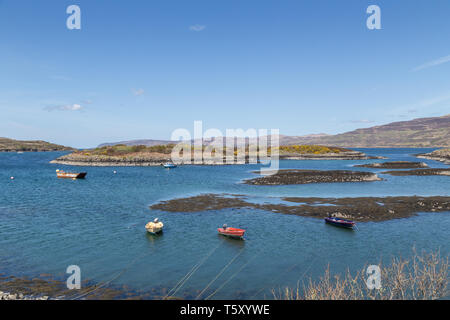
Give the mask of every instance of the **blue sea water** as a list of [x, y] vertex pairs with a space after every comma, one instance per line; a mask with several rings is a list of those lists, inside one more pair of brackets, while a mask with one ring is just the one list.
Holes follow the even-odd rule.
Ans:
[[[286, 286], [293, 286], [310, 276], [315, 278], [321, 275], [329, 263], [332, 272], [343, 272], [348, 268], [358, 271], [365, 265], [389, 260], [393, 256], [410, 257], [413, 246], [418, 250], [440, 250], [444, 256], [450, 253], [450, 213], [421, 213], [415, 217], [379, 222], [358, 223], [359, 229], [354, 232], [328, 226], [318, 219], [287, 215], [248, 208], [190, 213], [184, 212], [166, 212], [150, 210], [149, 205], [164, 200], [207, 193], [223, 193], [247, 195], [252, 202], [281, 202], [280, 197], [290, 196], [307, 197], [356, 197], [360, 196], [435, 195], [450, 196], [450, 178], [446, 176], [397, 176], [381, 175], [383, 181], [359, 183], [338, 183], [280, 186], [255, 186], [243, 184], [242, 180], [254, 177], [260, 165], [202, 166], [181, 166], [170, 171], [159, 167], [78, 167], [74, 170], [88, 172], [86, 180], [62, 180], [56, 178], [55, 169], [69, 170], [74, 168], [48, 163], [63, 152], [43, 153], [0, 153], [0, 273], [33, 277], [49, 273], [64, 280], [67, 265], [79, 265], [82, 271], [82, 278], [98, 282], [109, 281], [122, 270], [127, 270], [111, 283], [117, 286], [126, 285], [133, 290], [147, 291], [153, 288], [172, 288], [203, 258], [209, 256], [176, 294], [193, 299], [208, 286], [200, 298], [204, 298], [219, 288], [213, 298], [221, 299], [244, 298], [272, 298], [271, 290]], [[414, 154], [428, 152], [433, 149], [358, 149], [368, 154], [386, 156], [389, 160], [327, 161], [286, 160], [280, 162], [280, 168], [323, 169], [344, 169], [380, 172], [385, 170], [351, 167], [355, 164], [400, 160], [425, 162], [431, 167], [449, 167], [441, 162], [414, 158]], [[247, 229], [247, 241], [228, 240], [217, 235], [216, 228], [224, 223]], [[143, 225], [157, 216], [166, 224], [164, 235], [157, 237], [147, 234]], [[234, 258], [228, 269], [222, 269]], [[218, 280], [209, 284], [219, 274]]]

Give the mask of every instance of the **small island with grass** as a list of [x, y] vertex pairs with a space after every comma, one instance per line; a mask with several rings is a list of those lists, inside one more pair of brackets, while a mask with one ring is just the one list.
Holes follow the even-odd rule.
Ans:
[[24, 140], [17, 140], [6, 138], [0, 137], [0, 152], [32, 152], [55, 151], [71, 151], [76, 149], [69, 147], [51, 143], [45, 141], [37, 140], [26, 141]]
[[356, 160], [379, 159], [383, 159], [383, 157], [369, 156], [361, 152], [339, 147], [334, 147], [318, 145], [283, 145], [278, 147], [278, 151], [280, 159], [287, 160]]
[[[79, 150], [67, 155], [61, 156], [50, 163], [79, 166], [158, 166], [171, 161], [171, 154], [176, 145], [170, 144], [150, 146], [140, 145], [130, 145], [119, 144], [111, 146], [104, 146], [93, 149]], [[333, 160], [338, 159], [342, 160], [369, 159], [375, 158], [368, 156], [364, 153], [347, 149], [322, 146], [308, 145], [278, 146], [276, 151], [268, 147], [267, 155], [277, 151], [280, 159], [289, 160]], [[191, 157], [187, 156], [188, 161], [184, 160], [177, 164], [217, 165], [230, 164], [230, 161], [226, 161], [227, 149], [223, 147], [223, 155], [218, 157], [217, 150], [212, 146], [205, 145], [200, 147], [203, 154], [201, 161], [194, 162], [195, 147], [188, 147], [183, 150], [190, 150]], [[234, 157], [232, 164], [243, 164], [250, 163], [252, 149], [256, 150], [256, 157], [260, 159], [265, 156], [256, 148], [252, 148], [247, 146], [243, 149], [235, 147], [232, 153]], [[183, 151], [180, 151], [180, 158], [183, 157]]]

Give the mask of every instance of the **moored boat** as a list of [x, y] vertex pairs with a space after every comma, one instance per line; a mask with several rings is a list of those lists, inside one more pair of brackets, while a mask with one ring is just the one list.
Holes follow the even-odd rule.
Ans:
[[178, 166], [173, 163], [168, 163], [170, 162], [166, 163], [163, 164], [164, 168], [170, 168], [168, 169], [172, 168], [176, 168]]
[[221, 228], [219, 228], [217, 229], [219, 234], [229, 237], [237, 239], [243, 239], [244, 234], [246, 230], [237, 228], [228, 227], [225, 225]]
[[72, 172], [65, 172], [61, 170], [57, 169], [56, 172], [58, 178], [76, 179], [84, 179], [87, 174], [87, 172], [76, 173]]
[[336, 217], [326, 217], [325, 220], [326, 223], [339, 227], [348, 228], [352, 229], [351, 228], [355, 227], [356, 223], [350, 220], [345, 219]]
[[161, 233], [163, 229], [164, 225], [162, 222], [160, 222], [158, 218], [155, 218], [154, 221], [148, 222], [145, 227], [147, 231], [148, 232], [155, 235]]

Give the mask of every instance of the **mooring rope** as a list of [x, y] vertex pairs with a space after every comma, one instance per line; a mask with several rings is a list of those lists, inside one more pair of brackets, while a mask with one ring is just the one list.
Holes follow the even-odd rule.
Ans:
[[222, 285], [220, 286], [212, 293], [207, 297], [203, 300], [207, 300], [209, 299], [222, 289], [222, 288], [243, 270], [250, 262], [260, 254], [256, 254], [255, 256], [248, 260], [245, 264], [241, 266], [238, 271], [233, 274], [229, 279], [222, 283]]
[[242, 248], [230, 261], [216, 276], [216, 277], [211, 280], [208, 284], [200, 293], [196, 298], [196, 300], [208, 289], [211, 284], [215, 282], [226, 269], [243, 253], [244, 248]]
[[178, 283], [170, 290], [169, 290], [167, 294], [163, 299], [164, 300], [169, 296], [175, 295], [181, 288], [190, 278], [201, 266], [223, 243], [223, 241], [222, 241], [202, 259], [196, 264], [193, 267], [186, 275], [182, 277]]

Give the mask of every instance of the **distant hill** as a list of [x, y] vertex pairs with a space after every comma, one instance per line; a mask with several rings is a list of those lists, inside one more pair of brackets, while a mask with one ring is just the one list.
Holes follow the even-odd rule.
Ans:
[[389, 124], [360, 129], [340, 134], [328, 136], [307, 138], [303, 137], [299, 137], [290, 143], [297, 144], [323, 144], [341, 147], [450, 147], [450, 115], [426, 118], [421, 118], [408, 121], [394, 122]]
[[156, 140], [146, 139], [142, 139], [140, 140], [134, 140], [124, 141], [109, 143], [105, 143], [98, 145], [98, 148], [109, 146], [119, 145], [120, 144], [128, 146], [140, 145], [151, 146], [161, 145], [165, 145], [173, 143], [178, 143], [173, 141], [167, 140]]
[[[303, 136], [291, 136], [279, 135], [279, 145], [322, 145], [348, 148], [363, 147], [450, 147], [450, 115], [438, 117], [421, 118], [408, 121], [394, 122], [389, 124], [360, 129], [335, 135], [319, 134], [314, 134]], [[130, 146], [135, 145], [144, 145], [148, 146], [163, 145], [177, 142], [166, 140], [144, 140], [134, 140], [102, 144], [98, 147], [122, 144]], [[247, 139], [246, 142], [255, 143], [256, 139]]]
[[23, 152], [32, 151], [66, 151], [64, 150], [70, 151], [75, 149], [68, 147], [47, 142], [38, 140], [34, 141], [27, 141], [17, 140], [6, 138], [0, 137], [0, 152], [10, 152], [25, 151]]

